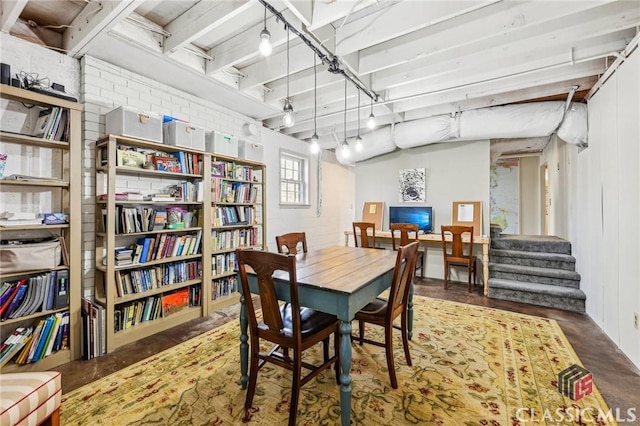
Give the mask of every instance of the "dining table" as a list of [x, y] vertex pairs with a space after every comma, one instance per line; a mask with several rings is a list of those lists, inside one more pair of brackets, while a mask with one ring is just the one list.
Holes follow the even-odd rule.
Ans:
[[[351, 323], [356, 313], [379, 295], [391, 285], [397, 255], [396, 251], [340, 246], [331, 246], [296, 254], [296, 269], [299, 301], [300, 305], [337, 316], [340, 321], [340, 331], [341, 339], [339, 348], [340, 364], [340, 394], [341, 424], [345, 426], [350, 425], [352, 384], [351, 372], [352, 354], [351, 336], [352, 328]], [[241, 386], [246, 389], [248, 382], [248, 321], [245, 300], [249, 295], [241, 294], [240, 327]], [[288, 291], [284, 291], [289, 284], [288, 273], [280, 271], [273, 274], [279, 300], [288, 301]], [[408, 301], [408, 330], [411, 337], [413, 314], [412, 289]], [[255, 274], [248, 272], [248, 279], [251, 293], [258, 294], [258, 284]]]

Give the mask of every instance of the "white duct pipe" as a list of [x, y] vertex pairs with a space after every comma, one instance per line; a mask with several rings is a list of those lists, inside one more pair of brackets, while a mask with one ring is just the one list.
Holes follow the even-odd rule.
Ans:
[[569, 143], [578, 145], [586, 144], [587, 126], [586, 105], [572, 103], [565, 115], [565, 101], [553, 101], [492, 107], [462, 112], [455, 115], [442, 115], [396, 124], [393, 130], [388, 127], [366, 135], [363, 139], [365, 149], [358, 154], [353, 151], [349, 158], [342, 157], [340, 150], [336, 150], [336, 155], [340, 164], [350, 164], [393, 151], [393, 141], [401, 149], [410, 148], [438, 142], [474, 140], [532, 138], [548, 136], [557, 131], [559, 137]]

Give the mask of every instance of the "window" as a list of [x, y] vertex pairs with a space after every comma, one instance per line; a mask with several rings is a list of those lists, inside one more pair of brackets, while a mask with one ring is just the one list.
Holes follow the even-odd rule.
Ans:
[[280, 203], [292, 205], [308, 205], [308, 160], [304, 157], [290, 153], [281, 151], [280, 154]]

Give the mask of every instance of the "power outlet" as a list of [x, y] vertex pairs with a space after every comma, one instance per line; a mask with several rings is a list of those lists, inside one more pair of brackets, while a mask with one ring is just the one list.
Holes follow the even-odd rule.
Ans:
[[634, 326], [636, 329], [640, 329], [640, 314], [637, 312], [635, 312], [634, 315]]

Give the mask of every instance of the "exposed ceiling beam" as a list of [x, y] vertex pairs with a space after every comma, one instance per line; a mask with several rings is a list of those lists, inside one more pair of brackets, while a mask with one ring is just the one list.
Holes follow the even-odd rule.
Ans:
[[[213, 74], [222, 70], [230, 66], [236, 66], [242, 62], [248, 61], [253, 58], [261, 58], [258, 49], [260, 39], [259, 35], [264, 27], [264, 23], [260, 22], [242, 33], [211, 48], [207, 53], [214, 58], [207, 63], [207, 74]], [[268, 16], [267, 21], [267, 28], [271, 34], [271, 43], [274, 48], [286, 44], [287, 33], [281, 22], [276, 22], [276, 18], [272, 16]], [[288, 21], [298, 29], [300, 26], [300, 21], [288, 11], [284, 11], [283, 14]], [[265, 59], [268, 61], [272, 61], [272, 57]]]
[[140, 5], [145, 0], [110, 0], [112, 1], [95, 2], [91, 2], [85, 6], [72, 22], [63, 35], [63, 47], [68, 53], [68, 55], [78, 58], [85, 54], [89, 49], [92, 43], [96, 37], [112, 28], [124, 19]]
[[313, 2], [306, 0], [283, 0], [283, 2], [287, 7], [304, 25], [308, 27], [312, 24], [313, 14]]
[[483, 1], [418, 2], [414, 1], [396, 3], [382, 10], [359, 19], [347, 23], [338, 29], [336, 33], [336, 54], [343, 56], [421, 29], [442, 21], [450, 19], [497, 2], [498, 0]]
[[6, 0], [0, 4], [1, 11], [0, 24], [0, 30], [4, 32], [9, 32], [11, 28], [17, 21], [20, 15], [27, 4], [29, 0], [16, 0], [12, 1]]
[[166, 37], [164, 45], [164, 52], [167, 53], [173, 52], [182, 47], [196, 40], [203, 35], [223, 25], [236, 16], [255, 5], [250, 0], [235, 0], [233, 1], [221, 1], [217, 2], [203, 1], [196, 3], [193, 7], [165, 26], [164, 30], [171, 34]]
[[[580, 13], [594, 3], [588, 2], [550, 2], [541, 7], [539, 2], [502, 2], [467, 14], [451, 21], [444, 22], [360, 51], [359, 72], [364, 74], [425, 58], [431, 58], [444, 52], [450, 55], [458, 55], [493, 47], [500, 46], [507, 48], [514, 42], [520, 40], [531, 40], [530, 47], [536, 39], [546, 38], [551, 41], [551, 45], [561, 39], [562, 34], [571, 34], [575, 28], [590, 27], [592, 31], [596, 31], [596, 27], [614, 31], [618, 27], [618, 21], [626, 15], [633, 14], [632, 7], [614, 3]], [[626, 22], [637, 22], [637, 18], [629, 17]], [[564, 17], [571, 14], [570, 20]], [[588, 32], [587, 37], [595, 34]]]

